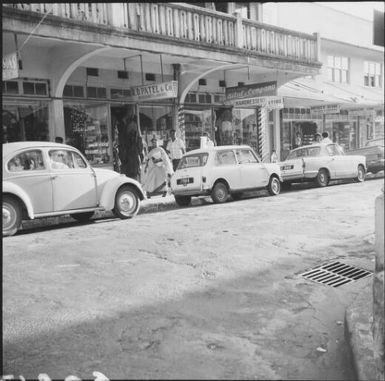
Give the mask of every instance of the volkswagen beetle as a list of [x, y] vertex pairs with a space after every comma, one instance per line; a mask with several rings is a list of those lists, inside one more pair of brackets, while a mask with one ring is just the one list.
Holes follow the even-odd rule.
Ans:
[[15, 142], [3, 144], [3, 189], [2, 193], [3, 201], [3, 236], [9, 236], [15, 234], [19, 228], [23, 219], [31, 219], [69, 214], [78, 221], [85, 221], [91, 218], [95, 211], [110, 210], [118, 217], [123, 219], [132, 218], [138, 213], [140, 206], [140, 201], [144, 199], [145, 195], [139, 182], [126, 176], [110, 170], [98, 168], [92, 168], [86, 159], [76, 148], [63, 144], [48, 142]]

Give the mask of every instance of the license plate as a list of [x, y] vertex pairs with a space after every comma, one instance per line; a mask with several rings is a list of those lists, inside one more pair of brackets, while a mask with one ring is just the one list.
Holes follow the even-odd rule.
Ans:
[[282, 166], [281, 169], [282, 170], [289, 170], [294, 168], [294, 165], [284, 165], [286, 166]]

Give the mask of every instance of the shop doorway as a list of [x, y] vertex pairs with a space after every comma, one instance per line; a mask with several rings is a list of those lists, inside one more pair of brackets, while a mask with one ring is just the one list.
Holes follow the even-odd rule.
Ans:
[[317, 129], [317, 124], [314, 122], [293, 122], [292, 137], [292, 145], [293, 149], [305, 145], [313, 144], [312, 143], [314, 140]]
[[129, 104], [122, 106], [111, 106], [111, 119], [112, 129], [113, 151], [113, 162], [114, 170], [134, 179], [139, 180], [140, 178], [140, 169], [144, 156], [143, 143], [138, 124], [138, 120], [136, 110], [136, 105]]
[[220, 108], [214, 109], [215, 121], [215, 134], [214, 138], [215, 138], [216, 145], [220, 146], [223, 145], [232, 145], [234, 141], [234, 135], [235, 131], [233, 128], [233, 116], [231, 108]]

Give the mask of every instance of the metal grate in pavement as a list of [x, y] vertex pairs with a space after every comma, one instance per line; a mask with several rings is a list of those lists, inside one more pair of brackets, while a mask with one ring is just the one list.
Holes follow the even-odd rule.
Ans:
[[372, 275], [372, 272], [336, 261], [321, 265], [314, 268], [301, 274], [300, 274], [303, 278], [319, 283], [334, 287], [338, 287], [340, 286]]

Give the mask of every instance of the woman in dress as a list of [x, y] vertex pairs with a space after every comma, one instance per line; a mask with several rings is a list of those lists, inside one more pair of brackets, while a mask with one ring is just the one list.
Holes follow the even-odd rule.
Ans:
[[169, 180], [173, 173], [173, 169], [171, 161], [168, 156], [164, 149], [158, 146], [156, 137], [151, 140], [152, 147], [151, 145], [150, 150], [148, 154], [144, 170], [143, 187], [147, 193], [147, 197], [149, 197], [153, 194], [162, 193], [163, 197], [166, 196], [169, 185]]

